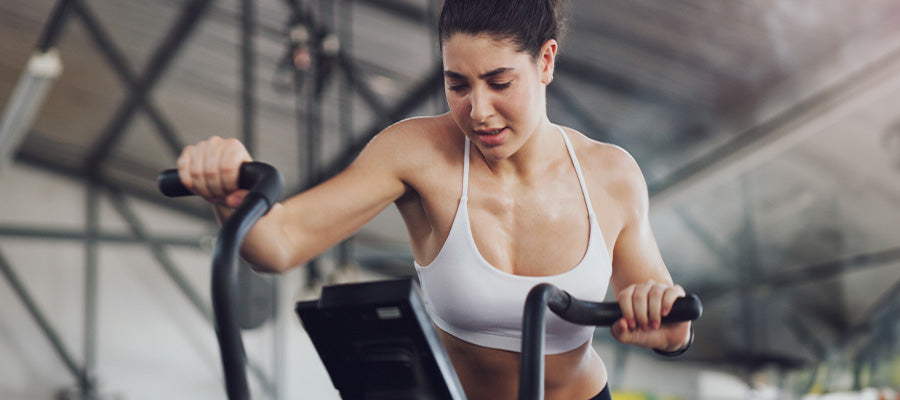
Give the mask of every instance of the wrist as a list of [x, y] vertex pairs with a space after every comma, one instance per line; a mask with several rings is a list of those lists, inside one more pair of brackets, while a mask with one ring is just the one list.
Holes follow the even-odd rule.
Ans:
[[678, 356], [685, 353], [692, 346], [694, 339], [694, 335], [693, 324], [691, 324], [689, 335], [688, 339], [686, 343], [674, 349], [667, 349], [663, 350], [654, 348], [653, 351], [658, 354], [664, 356], [669, 357], [673, 357]]

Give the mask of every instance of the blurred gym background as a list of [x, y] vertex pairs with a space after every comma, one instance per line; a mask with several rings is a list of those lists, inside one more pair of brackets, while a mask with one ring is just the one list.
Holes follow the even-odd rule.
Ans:
[[[212, 135], [242, 138], [256, 159], [275, 165], [284, 173], [291, 194], [344, 168], [373, 134], [400, 118], [445, 112], [441, 65], [435, 30], [441, 0], [1, 0], [0, 11], [0, 271], [0, 399], [217, 399], [225, 397], [209, 307], [209, 253], [217, 227], [207, 206], [197, 199], [168, 200], [155, 192], [155, 174], [172, 166], [181, 147]], [[900, 379], [900, 0], [569, 0], [570, 26], [548, 94], [550, 120], [627, 149], [642, 167], [650, 188], [653, 227], [673, 279], [703, 299], [706, 313], [696, 325], [695, 348], [676, 360], [662, 359], [645, 350], [618, 345], [605, 329], [597, 329], [594, 343], [608, 366], [615, 399], [895, 399]], [[242, 275], [247, 301], [241, 312], [256, 399], [338, 399], [292, 308], [294, 300], [314, 298], [322, 284], [415, 275], [404, 229], [392, 206], [356, 235], [307, 266], [280, 277]]]

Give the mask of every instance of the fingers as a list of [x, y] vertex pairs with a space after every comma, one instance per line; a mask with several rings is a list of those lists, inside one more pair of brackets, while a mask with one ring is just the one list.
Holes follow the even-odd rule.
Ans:
[[629, 344], [632, 343], [634, 334], [632, 329], [629, 328], [628, 324], [624, 317], [614, 324], [610, 326], [610, 330], [613, 337], [618, 341], [625, 344]]
[[211, 193], [208, 188], [208, 185], [206, 177], [207, 175], [205, 170], [208, 144], [207, 142], [201, 142], [193, 146], [193, 151], [191, 155], [191, 162], [188, 167], [191, 178], [193, 184], [192, 188], [194, 192], [210, 201], [213, 200]]
[[658, 329], [661, 324], [663, 305], [662, 301], [667, 288], [665, 285], [659, 284], [654, 284], [648, 289], [647, 302], [647, 325], [648, 329]]
[[666, 348], [673, 343], [682, 343], [684, 335], [684, 325], [690, 327], [688, 323], [662, 325], [662, 318], [669, 314], [676, 299], [685, 296], [685, 291], [681, 286], [664, 283], [658, 283], [651, 280], [644, 283], [630, 285], [616, 294], [622, 313], [623, 317], [610, 327], [611, 333], [616, 340], [625, 344], [632, 344], [650, 348]]
[[194, 151], [194, 146], [190, 145], [185, 147], [176, 161], [179, 178], [183, 185], [190, 190], [193, 191], [193, 182], [190, 173], [190, 167], [192, 160], [192, 155]]
[[687, 296], [684, 290], [680, 285], [674, 285], [666, 290], [663, 295], [661, 305], [662, 303], [662, 311], [661, 316], [666, 317], [671, 311], [672, 307], [674, 303], [678, 298]]
[[222, 145], [222, 139], [215, 135], [206, 141], [206, 156], [203, 162], [203, 173], [206, 184], [206, 190], [208, 194], [208, 198], [220, 203], [224, 200], [225, 194], [223, 189], [224, 185], [223, 183], [224, 179], [220, 161], [224, 148]]
[[[238, 176], [241, 163], [253, 161], [245, 147], [237, 139], [224, 139], [214, 136], [206, 140], [187, 147], [183, 150], [177, 161], [179, 176], [183, 184], [194, 193], [203, 197], [211, 202], [225, 204], [230, 195], [238, 191]], [[243, 196], [236, 196], [237, 200]]]
[[669, 314], [676, 299], [685, 296], [685, 292], [681, 286], [649, 281], [645, 283], [631, 285], [619, 292], [616, 297], [622, 310], [623, 319], [629, 329], [651, 330], [660, 329], [662, 318]]
[[638, 285], [635, 289], [632, 296], [632, 303], [635, 321], [638, 329], [647, 330], [651, 327], [649, 325], [650, 319], [649, 313], [651, 306], [649, 302], [649, 294], [653, 286], [651, 280], [650, 284]]
[[626, 323], [628, 329], [632, 330], [636, 328], [635, 318], [635, 314], [633, 306], [633, 297], [636, 285], [630, 285], [615, 295], [619, 304], [623, 315], [622, 321]]
[[231, 193], [239, 190], [238, 184], [239, 172], [241, 164], [252, 161], [248, 153], [242, 143], [236, 139], [227, 139], [223, 145], [223, 149], [220, 158], [220, 163], [223, 175], [222, 188], [225, 193]]

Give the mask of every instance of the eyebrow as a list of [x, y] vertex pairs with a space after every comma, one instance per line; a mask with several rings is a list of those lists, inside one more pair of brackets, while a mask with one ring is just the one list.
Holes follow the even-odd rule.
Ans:
[[[514, 70], [514, 68], [505, 67], [501, 67], [488, 72], [482, 74], [478, 76], [480, 79], [484, 79], [492, 77], [507, 72]], [[466, 77], [460, 73], [453, 71], [449, 70], [445, 70], [444, 73], [445, 76], [452, 78], [464, 79]]]

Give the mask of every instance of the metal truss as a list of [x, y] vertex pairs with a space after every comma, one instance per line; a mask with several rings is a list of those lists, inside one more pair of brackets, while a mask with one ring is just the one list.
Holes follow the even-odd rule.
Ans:
[[[129, 197], [145, 200], [194, 217], [210, 220], [211, 212], [180, 204], [176, 206], [144, 188], [107, 180], [101, 166], [109, 161], [137, 113], [144, 111], [171, 153], [176, 156], [184, 145], [175, 127], [161, 113], [150, 95], [198, 24], [213, 8], [211, 0], [191, 0], [183, 6], [179, 15], [138, 76], [131, 65], [85, 1], [60, 0], [45, 27], [38, 47], [45, 50], [54, 46], [70, 16], [75, 16], [85, 28], [93, 44], [127, 89], [126, 97], [91, 148], [80, 169], [65, 165], [46, 155], [19, 153], [16, 160], [85, 182], [87, 200], [85, 214], [87, 223], [85, 230], [36, 228], [18, 225], [0, 225], [0, 237], [24, 239], [83, 242], [85, 247], [85, 276], [84, 359], [79, 362], [65, 345], [45, 314], [37, 305], [8, 260], [0, 253], [0, 270], [76, 381], [79, 395], [85, 399], [98, 397], [95, 377], [97, 312], [98, 252], [101, 245], [145, 244], [158, 265], [202, 317], [211, 323], [211, 311], [206, 301], [183, 275], [168, 253], [170, 247], [201, 248], [200, 239], [190, 237], [150, 234], [129, 203]], [[342, 84], [342, 103], [349, 103], [351, 93], [358, 95], [377, 117], [370, 127], [359, 134], [345, 132], [348, 144], [344, 153], [321, 168], [319, 159], [305, 167], [310, 171], [301, 189], [333, 174], [348, 165], [367, 141], [388, 123], [403, 117], [429, 98], [440, 92], [443, 76], [438, 65], [401, 101], [389, 105], [373, 91], [349, 53], [350, 45], [348, 35], [342, 38], [347, 41], [337, 57]], [[251, 152], [254, 147], [255, 104], [254, 51], [253, 38], [257, 31], [254, 3], [250, 0], [240, 0], [242, 139]], [[99, 202], [104, 196], [111, 201], [114, 209], [128, 224], [130, 234], [104, 232], [99, 226]], [[249, 362], [251, 371], [270, 398], [281, 398], [276, 384], [257, 364]], [[305, 140], [316, 140], [321, 127], [311, 122], [322, 112], [318, 109], [310, 109], [296, 115], [307, 119]], [[376, 2], [406, 17], [422, 13], [397, 2]], [[298, 1], [284, 1], [293, 13], [306, 13]], [[275, 375], [283, 377], [284, 362], [276, 355]], [[276, 332], [275, 353], [282, 352], [284, 337]], [[344, 8], [352, 6], [353, 1], [342, 1]], [[332, 29], [324, 23], [318, 29]], [[349, 13], [342, 13], [340, 18], [349, 18]], [[263, 30], [270, 34], [278, 30]], [[307, 98], [307, 105], [314, 103]], [[349, 246], [342, 253], [349, 253]]]

